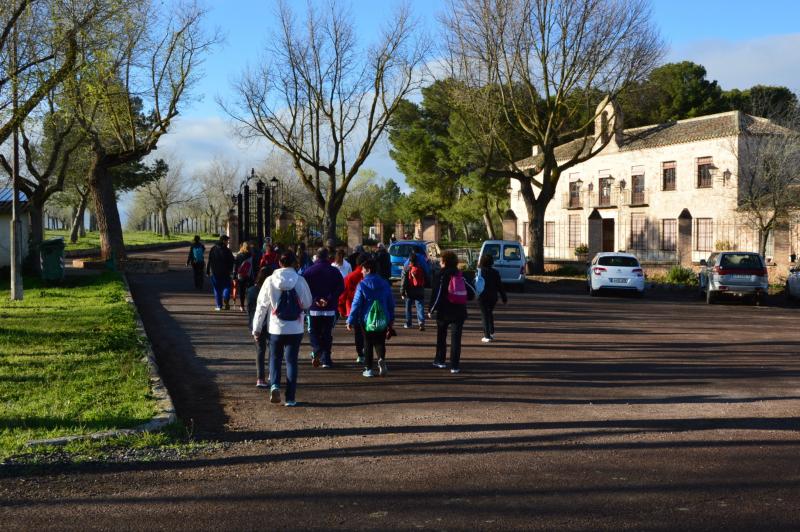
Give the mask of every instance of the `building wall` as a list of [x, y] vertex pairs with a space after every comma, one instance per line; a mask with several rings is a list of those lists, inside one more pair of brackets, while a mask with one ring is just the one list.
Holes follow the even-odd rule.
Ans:
[[[649, 237], [658, 239], [663, 219], [676, 219], [686, 208], [693, 218], [711, 218], [715, 226], [714, 240], [717, 240], [717, 228], [721, 236], [726, 225], [734, 221], [737, 198], [737, 163], [738, 138], [728, 137], [653, 148], [643, 150], [617, 151], [613, 146], [591, 159], [568, 170], [562, 175], [556, 188], [556, 193], [545, 214], [545, 222], [555, 222], [556, 239], [560, 245], [546, 254], [558, 259], [555, 255], [571, 255], [565, 248], [571, 248], [564, 233], [568, 231], [570, 215], [579, 215], [581, 222], [581, 243], [588, 244], [588, 218], [594, 209], [590, 196], [597, 196], [600, 176], [608, 174], [613, 177], [612, 192], [620, 200], [628, 197], [632, 188], [632, 175], [643, 171], [646, 206], [625, 206], [626, 201], [618, 201], [615, 206], [596, 209], [602, 218], [615, 220], [615, 249], [630, 249], [632, 214], [644, 214]], [[511, 207], [518, 219], [518, 231], [521, 240], [526, 243], [527, 237], [524, 233], [528, 218], [517, 180], [511, 180]], [[712, 157], [715, 168], [712, 172], [712, 188], [697, 188], [697, 159], [701, 157]], [[662, 190], [662, 162], [676, 162], [676, 189], [671, 191]], [[569, 194], [570, 181], [582, 180], [581, 190], [582, 208], [566, 208], [564, 202]], [[708, 255], [706, 251], [692, 252], [695, 261]], [[619, 188], [624, 180], [625, 188]]]
[[[0, 267], [6, 267], [10, 266], [10, 244], [11, 222], [11, 215], [7, 213], [0, 213]], [[23, 258], [27, 256], [28, 252], [29, 226], [29, 221], [27, 215], [22, 215], [22, 233], [21, 237]]]

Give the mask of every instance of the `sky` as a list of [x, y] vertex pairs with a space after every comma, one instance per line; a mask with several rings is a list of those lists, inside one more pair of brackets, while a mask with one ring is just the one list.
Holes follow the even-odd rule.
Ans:
[[[746, 88], [756, 84], [784, 85], [800, 93], [800, 0], [652, 0], [654, 20], [668, 48], [663, 61], [691, 60], [706, 66], [709, 79], [717, 80], [723, 89]], [[250, 144], [238, 140], [225, 114], [216, 103], [216, 97], [230, 98], [230, 85], [246, 67], [257, 64], [274, 24], [275, 1], [267, 0], [205, 0], [209, 10], [207, 27], [220, 29], [226, 40], [204, 61], [203, 73], [194, 89], [192, 100], [185, 104], [171, 132], [161, 139], [160, 148], [181, 159], [185, 170], [191, 174], [202, 171], [216, 157], [238, 161], [244, 171], [265, 161], [272, 149], [264, 143]], [[380, 0], [353, 0], [350, 4], [355, 25], [365, 42], [371, 42], [392, 11], [393, 2]], [[447, 0], [409, 0], [410, 6], [422, 25], [435, 37], [437, 16], [447, 5]], [[380, 176], [394, 179], [404, 185], [404, 180], [388, 154], [388, 144], [385, 139], [376, 146], [365, 166], [376, 170]], [[298, 11], [303, 13], [306, 4], [304, 0], [287, 0]]]

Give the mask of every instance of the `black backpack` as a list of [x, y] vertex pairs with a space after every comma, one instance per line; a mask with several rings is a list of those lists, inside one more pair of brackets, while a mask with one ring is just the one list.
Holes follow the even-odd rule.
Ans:
[[274, 312], [277, 318], [283, 321], [295, 321], [299, 319], [302, 313], [302, 312], [295, 289], [291, 289], [282, 291], [277, 307]]

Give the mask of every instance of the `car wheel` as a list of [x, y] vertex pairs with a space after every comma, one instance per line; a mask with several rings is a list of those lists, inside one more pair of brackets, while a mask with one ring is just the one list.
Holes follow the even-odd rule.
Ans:
[[593, 289], [593, 288], [590, 284], [589, 287], [589, 293], [590, 297], [597, 297], [598, 293], [598, 291]]
[[757, 294], [753, 296], [753, 304], [756, 306], [762, 306], [763, 302], [763, 295], [761, 294]]
[[795, 300], [791, 292], [790, 286], [788, 281], [787, 280], [785, 287], [785, 297], [787, 302], [791, 303]]
[[525, 291], [525, 282], [523, 281], [524, 282], [519, 285], [519, 293], [524, 293]]
[[709, 304], [713, 304], [716, 300], [716, 294], [709, 288], [707, 288], [706, 293], [706, 303]]
[[645, 294], [645, 290], [641, 290], [643, 291], [637, 291], [635, 295], [636, 295], [636, 297], [640, 299], [644, 298]]

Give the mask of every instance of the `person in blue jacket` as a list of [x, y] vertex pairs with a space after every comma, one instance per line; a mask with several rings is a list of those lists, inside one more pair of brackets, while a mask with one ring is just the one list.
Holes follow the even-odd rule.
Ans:
[[[372, 369], [375, 351], [378, 356], [378, 375], [383, 376], [387, 375], [386, 356], [386, 341], [389, 335], [393, 334], [394, 311], [395, 303], [390, 284], [378, 274], [376, 261], [371, 258], [360, 264], [364, 274], [364, 278], [357, 287], [347, 322], [347, 329], [352, 331], [354, 327], [361, 327], [364, 335], [365, 368], [362, 374], [365, 377], [372, 377], [376, 374]], [[366, 331], [367, 318], [375, 301], [380, 302], [387, 320], [387, 326], [384, 330], [372, 331]]]

